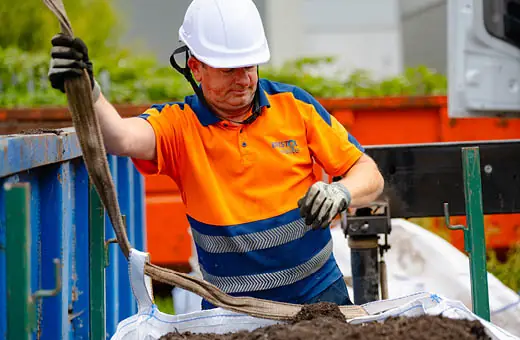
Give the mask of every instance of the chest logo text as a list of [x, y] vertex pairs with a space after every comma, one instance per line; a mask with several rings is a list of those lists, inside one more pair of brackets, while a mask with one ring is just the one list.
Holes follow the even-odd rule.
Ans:
[[272, 148], [274, 149], [278, 149], [281, 153], [288, 154], [294, 154], [299, 153], [300, 150], [296, 141], [294, 140], [288, 140], [286, 141], [280, 141], [272, 142]]

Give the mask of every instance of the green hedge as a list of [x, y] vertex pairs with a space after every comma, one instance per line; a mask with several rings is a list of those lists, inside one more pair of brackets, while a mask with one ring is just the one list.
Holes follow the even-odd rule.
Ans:
[[[264, 67], [259, 68], [261, 77], [296, 85], [301, 87], [318, 97], [326, 98], [337, 97], [363, 97], [409, 95], [432, 95], [445, 94], [447, 81], [443, 75], [434, 72], [423, 66], [407, 69], [402, 75], [378, 81], [373, 80], [367, 71], [360, 70], [351, 74], [344, 80], [319, 76], [313, 73], [313, 69], [333, 62], [332, 58], [304, 58], [289, 62], [280, 68]], [[113, 103], [147, 103], [168, 100], [179, 100], [192, 93], [192, 89], [182, 76], [170, 67], [159, 65], [153, 57], [132, 57], [124, 51], [110, 57], [98, 58], [93, 60], [96, 78], [103, 84], [103, 73], [109, 74], [110, 86], [103, 85], [103, 91]], [[0, 93], [0, 107], [30, 107], [46, 105], [66, 105], [65, 96], [50, 87], [47, 78], [49, 59], [48, 53], [40, 52], [27, 53], [15, 48], [0, 49], [0, 79], [2, 86]]]
[[488, 252], [488, 262], [487, 260], [488, 271], [492, 273], [504, 284], [520, 294], [520, 243], [510, 249], [507, 255], [507, 259], [503, 262], [498, 259], [496, 254], [493, 250]]
[[[4, 0], [0, 2], [1, 23], [0, 36], [0, 47], [14, 47], [26, 51], [47, 51], [51, 48], [50, 40], [53, 35], [59, 33], [60, 29], [56, 16], [47, 8], [42, 0], [34, 0], [12, 1]], [[125, 30], [127, 20], [115, 4], [116, 0], [64, 0], [68, 17], [73, 27], [76, 36], [82, 37], [88, 46], [96, 46], [92, 53], [104, 55], [120, 47], [120, 38]]]

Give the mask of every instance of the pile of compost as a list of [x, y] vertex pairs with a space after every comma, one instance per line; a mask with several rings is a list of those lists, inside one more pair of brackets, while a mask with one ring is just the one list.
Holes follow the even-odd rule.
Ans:
[[460, 320], [428, 315], [402, 318], [389, 318], [382, 322], [373, 322], [357, 325], [348, 324], [337, 306], [333, 304], [320, 302], [312, 305], [305, 305], [292, 321], [282, 324], [278, 324], [260, 328], [253, 331], [243, 331], [225, 334], [216, 334], [210, 333], [200, 334], [173, 332], [162, 336], [159, 340], [178, 340], [183, 339], [198, 340], [290, 340], [325, 339], [329, 340], [344, 339], [434, 339], [453, 340], [480, 339], [490, 339], [483, 326], [479, 321]]

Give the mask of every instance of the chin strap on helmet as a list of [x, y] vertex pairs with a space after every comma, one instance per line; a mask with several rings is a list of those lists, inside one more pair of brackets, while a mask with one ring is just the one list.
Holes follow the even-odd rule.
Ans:
[[[190, 69], [188, 66], [188, 61], [190, 57], [190, 52], [188, 47], [185, 45], [174, 50], [174, 51], [170, 57], [170, 63], [173, 68], [183, 75], [190, 84], [194, 91], [197, 96], [202, 103], [209, 110], [219, 118], [223, 120], [228, 120], [234, 123], [247, 125], [253, 123], [257, 119], [261, 112], [261, 109], [259, 101], [259, 95], [260, 87], [257, 83], [257, 88], [253, 99], [252, 108], [252, 115], [243, 121], [236, 121], [224, 118], [214, 112], [208, 104], [204, 96], [202, 89], [198, 85], [194, 79]], [[175, 60], [175, 55], [180, 53], [185, 53], [185, 68], [181, 67]], [[257, 67], [257, 75], [258, 73], [258, 69]]]
[[[198, 86], [193, 77], [191, 71], [188, 66], [188, 61], [190, 57], [190, 53], [187, 46], [181, 46], [174, 51], [170, 57], [170, 63], [172, 67], [184, 76], [190, 84], [198, 98], [205, 106], [209, 108], [209, 106], [206, 101], [204, 97], [203, 93], [200, 87]], [[180, 53], [185, 53], [185, 68], [181, 67], [175, 60], [175, 55]]]

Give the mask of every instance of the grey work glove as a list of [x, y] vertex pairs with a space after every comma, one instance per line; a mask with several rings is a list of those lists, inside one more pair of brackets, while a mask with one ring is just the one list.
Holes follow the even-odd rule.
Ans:
[[304, 197], [298, 201], [298, 205], [301, 217], [305, 219], [305, 223], [315, 229], [327, 227], [331, 221], [335, 218], [337, 214], [347, 209], [351, 201], [351, 195], [348, 189], [340, 183], [336, 182], [329, 184], [320, 181], [313, 184], [309, 189]]
[[94, 79], [92, 62], [89, 60], [88, 49], [84, 42], [79, 38], [72, 38], [63, 34], [56, 34], [51, 40], [52, 45], [50, 66], [48, 76], [52, 87], [65, 93], [64, 84], [66, 79], [81, 77], [84, 68], [89, 76], [93, 92], [94, 103], [100, 95], [100, 87]]

